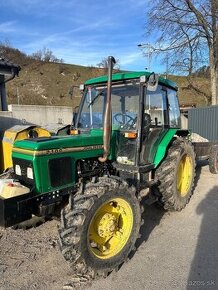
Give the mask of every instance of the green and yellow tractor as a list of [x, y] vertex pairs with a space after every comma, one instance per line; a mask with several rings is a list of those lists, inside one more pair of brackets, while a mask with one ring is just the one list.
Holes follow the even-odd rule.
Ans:
[[112, 74], [114, 58], [109, 56], [109, 64], [108, 75], [88, 80], [83, 87], [83, 95], [80, 106], [71, 128], [71, 135], [46, 137], [28, 139], [15, 142], [13, 149], [13, 166], [17, 182], [5, 183], [0, 193], [0, 224], [5, 227], [14, 225], [29, 219], [33, 216], [45, 216], [53, 214], [56, 208], [62, 206], [60, 217], [59, 238], [60, 249], [65, 258], [72, 266], [76, 274], [83, 275], [93, 278], [97, 276], [106, 275], [120, 266], [134, 249], [142, 223], [142, 200], [157, 202], [167, 210], [181, 211], [189, 201], [193, 192], [195, 172], [195, 154], [189, 136], [189, 130], [181, 130], [179, 109], [176, 84], [153, 73], [145, 72], [132, 72]]

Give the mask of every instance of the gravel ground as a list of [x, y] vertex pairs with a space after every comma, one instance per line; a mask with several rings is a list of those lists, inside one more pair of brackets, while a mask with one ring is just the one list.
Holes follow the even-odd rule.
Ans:
[[[138, 250], [129, 262], [122, 266], [118, 273], [113, 273], [108, 277], [95, 282], [90, 286], [85, 286], [85, 289], [93, 290], [126, 289], [150, 290], [163, 289], [169, 290], [174, 289], [218, 289], [218, 253], [217, 249], [218, 239], [218, 176], [210, 174], [207, 166], [198, 167], [199, 180], [194, 195], [186, 208], [182, 212], [167, 213], [153, 205], [145, 207], [144, 217], [145, 223], [142, 229], [142, 237], [137, 246]], [[71, 289], [72, 271], [59, 252], [57, 244], [57, 221], [53, 220], [31, 229], [27, 230], [0, 229], [0, 290], [37, 290], [50, 289], [54, 290]]]

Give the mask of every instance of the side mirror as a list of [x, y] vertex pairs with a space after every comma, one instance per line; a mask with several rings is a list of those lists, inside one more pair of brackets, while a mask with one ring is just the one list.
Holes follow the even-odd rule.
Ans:
[[149, 76], [148, 79], [147, 83], [147, 87], [149, 91], [156, 91], [158, 85], [158, 81], [159, 75], [154, 73], [153, 71]]
[[69, 90], [69, 94], [72, 100], [72, 98], [78, 93], [78, 89], [80, 91], [80, 95], [82, 95], [85, 89], [85, 85], [83, 84], [79, 85], [81, 86], [76, 85], [72, 85]]

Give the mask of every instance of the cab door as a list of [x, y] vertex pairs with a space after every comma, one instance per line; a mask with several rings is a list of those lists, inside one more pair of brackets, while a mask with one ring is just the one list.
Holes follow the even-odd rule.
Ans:
[[163, 85], [158, 85], [156, 91], [149, 91], [145, 86], [144, 91], [144, 103], [142, 131], [141, 164], [153, 163], [154, 158], [158, 145], [160, 141], [166, 133], [169, 127], [169, 117], [167, 107], [168, 109], [167, 94], [167, 90]]

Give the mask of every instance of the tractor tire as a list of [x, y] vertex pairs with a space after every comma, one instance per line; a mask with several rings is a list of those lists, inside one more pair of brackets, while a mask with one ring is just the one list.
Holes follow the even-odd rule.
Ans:
[[188, 203], [193, 193], [194, 189], [195, 168], [196, 166], [195, 155], [194, 150], [190, 142], [181, 138], [178, 138], [173, 142], [171, 146], [168, 150], [167, 155], [156, 171], [156, 179], [158, 180], [159, 202], [164, 208], [165, 210], [176, 211], [181, 211]]
[[79, 194], [76, 194], [69, 203], [62, 211], [61, 216], [61, 223], [59, 231], [59, 243], [61, 251], [65, 259], [70, 263], [73, 270], [77, 277], [82, 277], [88, 280], [107, 275], [114, 270], [117, 270], [121, 264], [127, 260], [130, 253], [134, 249], [136, 240], [140, 236], [139, 233], [141, 223], [141, 213], [139, 200], [135, 197], [135, 187], [129, 187], [127, 183], [116, 177], [100, 177], [98, 183], [88, 183]]
[[212, 174], [218, 174], [218, 146], [215, 146], [211, 148], [211, 152], [209, 158], [209, 169]]

